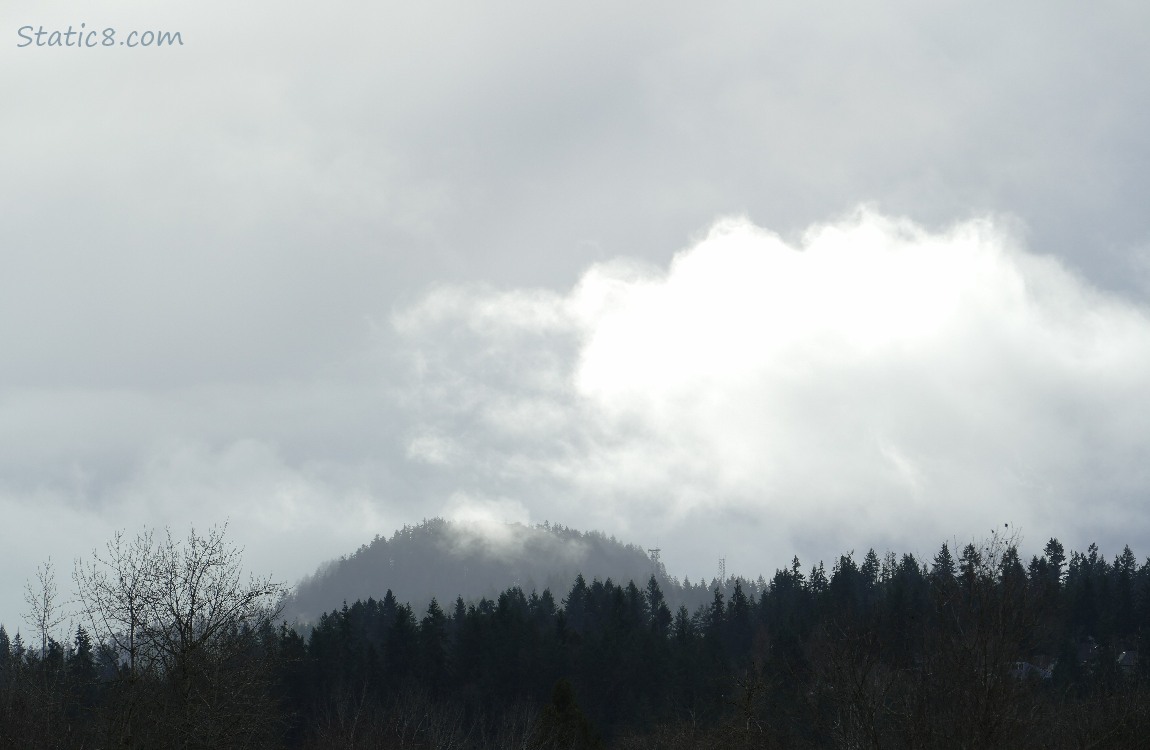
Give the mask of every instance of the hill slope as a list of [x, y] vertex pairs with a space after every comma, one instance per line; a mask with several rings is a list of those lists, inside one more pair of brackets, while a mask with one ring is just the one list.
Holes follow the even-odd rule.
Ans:
[[[495, 597], [510, 586], [519, 586], [526, 592], [550, 589], [557, 600], [566, 595], [578, 573], [588, 580], [610, 578], [622, 584], [632, 580], [642, 587], [655, 571], [655, 564], [639, 546], [622, 543], [599, 532], [581, 532], [559, 525], [525, 526], [521, 524], [466, 525], [435, 518], [397, 531], [390, 539], [378, 537], [349, 556], [325, 564], [312, 576], [299, 583], [284, 612], [287, 619], [313, 623], [320, 614], [359, 599], [381, 598], [389, 588], [399, 600], [408, 602], [419, 612], [434, 597], [445, 607], [461, 595], [467, 601]], [[657, 577], [669, 603], [699, 599], [659, 569]], [[704, 600], [707, 590], [699, 589]]]

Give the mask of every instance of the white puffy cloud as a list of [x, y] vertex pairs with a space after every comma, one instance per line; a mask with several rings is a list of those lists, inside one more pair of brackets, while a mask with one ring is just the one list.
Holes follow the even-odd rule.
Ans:
[[712, 549], [738, 548], [749, 572], [768, 571], [779, 551], [826, 555], [872, 544], [933, 545], [952, 535], [976, 535], [1008, 521], [1035, 538], [1058, 535], [1074, 544], [1090, 533], [1116, 543], [1148, 541], [1150, 524], [1140, 501], [1148, 480], [1142, 459], [1150, 445], [1150, 314], [1145, 308], [1093, 288], [1053, 259], [1026, 250], [1006, 220], [977, 219], [936, 232], [862, 208], [841, 220], [813, 226], [794, 244], [743, 219], [724, 219], [661, 271], [621, 262], [594, 265], [566, 295], [472, 287], [442, 288], [396, 317], [409, 350], [422, 363], [409, 391], [421, 406], [414, 429], [453, 436], [452, 451], [435, 454], [463, 491], [496, 491], [521, 503], [532, 515], [674, 539], [707, 537]]

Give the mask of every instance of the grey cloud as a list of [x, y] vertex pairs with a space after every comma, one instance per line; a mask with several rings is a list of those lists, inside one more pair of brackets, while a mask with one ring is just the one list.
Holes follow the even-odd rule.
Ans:
[[[0, 8], [0, 83], [6, 93], [0, 132], [0, 489], [6, 509], [66, 559], [115, 525], [168, 518], [142, 500], [121, 516], [126, 488], [194, 480], [160, 455], [181, 445], [212, 467], [241, 446], [264, 446], [266, 460], [235, 463], [261, 480], [235, 485], [274, 495], [275, 476], [304, 483], [316, 509], [363, 497], [375, 510], [300, 551], [283, 571], [289, 577], [338, 549], [371, 516], [394, 526], [445, 510], [465, 485], [479, 498], [514, 499], [536, 516], [538, 498], [555, 497], [549, 517], [643, 535], [658, 525], [571, 492], [573, 486], [659, 514], [669, 508], [695, 529], [714, 517], [759, 530], [745, 551], [790, 544], [746, 508], [716, 502], [706, 481], [715, 449], [667, 438], [674, 418], [593, 409], [569, 386], [589, 333], [565, 304], [572, 284], [594, 264], [628, 256], [637, 269], [604, 272], [624, 284], [665, 273], [674, 251], [694, 245], [716, 217], [740, 212], [798, 245], [805, 229], [868, 202], [941, 233], [956, 219], [1009, 215], [1031, 248], [1129, 301], [1147, 300], [1147, 54], [1147, 9], [1108, 2], [1086, 10], [1035, 3], [922, 5], [891, 1], [856, 9], [730, 2], [699, 8], [590, 3], [547, 9], [526, 3], [314, 4], [131, 1], [70, 7], [16, 0]], [[1018, 403], [1051, 432], [1036, 436], [1070, 466], [1090, 466], [1117, 495], [1134, 499], [1143, 485], [1129, 467], [1143, 434], [1137, 413], [1057, 378], [1075, 369], [1049, 354], [1026, 384], [948, 394], [968, 412]], [[889, 410], [890, 434], [841, 469], [842, 482], [874, 461], [890, 473], [880, 484], [910, 498], [916, 474], [975, 482], [942, 460], [923, 469], [921, 451], [980, 450], [955, 407], [955, 432], [899, 441], [915, 409], [937, 409], [940, 394], [923, 385]], [[184, 30], [184, 48], [144, 52], [16, 49], [12, 35], [24, 23], [63, 26], [80, 23]], [[822, 389], [793, 384], [786, 400], [745, 391], [749, 408], [711, 405], [752, 426], [774, 412], [836, 418], [842, 398], [832, 377]], [[1086, 469], [1049, 477], [1046, 463], [1006, 460], [1018, 486], [1048, 492], [1051, 507], [1062, 507], [1060, 480], [1085, 482]], [[850, 442], [865, 414], [824, 435], [801, 434], [783, 459], [802, 466], [806, 452]], [[929, 378], [934, 371], [912, 361], [857, 375], [850, 389], [884, 395], [884, 379]], [[1024, 366], [1002, 337], [983, 364], [953, 361], [972, 383], [995, 382], [994, 357]], [[711, 536], [678, 532], [676, 545], [690, 565], [713, 554]], [[855, 503], [874, 528], [904, 523], [882, 515], [878, 489]], [[1138, 387], [1105, 374], [1099, 390], [1140, 400]], [[390, 322], [428, 313], [435, 294], [456, 305], [392, 331]], [[41, 554], [23, 538], [16, 566], [32, 572]], [[1097, 528], [1117, 527], [1123, 506], [1098, 511]], [[930, 507], [909, 505], [907, 524], [932, 515]], [[20, 607], [0, 592], [0, 618]]]

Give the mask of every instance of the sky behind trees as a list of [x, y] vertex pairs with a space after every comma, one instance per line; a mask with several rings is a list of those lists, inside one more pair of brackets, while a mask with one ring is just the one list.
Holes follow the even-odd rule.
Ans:
[[[291, 581], [380, 534], [437, 514], [480, 522], [551, 520], [661, 548], [669, 573], [711, 577], [722, 555], [730, 572], [756, 576], [788, 563], [887, 545], [903, 550], [1013, 524], [1036, 549], [1055, 534], [1070, 547], [1146, 547], [1150, 376], [1150, 232], [1147, 215], [1150, 97], [1150, 11], [1135, 3], [1068, 5], [880, 2], [859, 10], [788, 3], [543, 7], [530, 3], [318, 4], [106, 1], [52, 4], [13, 0], [0, 9], [0, 165], [0, 507], [5, 565], [0, 584], [0, 622], [16, 621], [24, 583], [50, 554], [61, 571], [123, 527], [228, 523], [250, 566]], [[180, 31], [184, 45], [172, 48], [18, 48], [20, 27], [68, 28]]]

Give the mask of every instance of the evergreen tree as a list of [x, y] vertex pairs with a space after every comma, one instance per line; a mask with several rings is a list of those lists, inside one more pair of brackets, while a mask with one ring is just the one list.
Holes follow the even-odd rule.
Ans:
[[83, 705], [89, 705], [93, 697], [97, 674], [94, 651], [89, 634], [81, 624], [77, 629], [75, 634], [72, 652], [68, 661], [68, 670], [70, 679], [75, 687], [79, 701]]
[[681, 644], [689, 641], [693, 639], [695, 634], [694, 624], [690, 615], [685, 605], [680, 605], [675, 616], [673, 627], [673, 636], [675, 640]]
[[625, 608], [625, 621], [628, 629], [638, 628], [649, 623], [649, 613], [646, 598], [639, 590], [633, 581], [629, 581], [624, 590]]
[[751, 613], [751, 602], [743, 591], [741, 579], [736, 579], [730, 602], [729, 601], [727, 609], [728, 613], [728, 618], [734, 621], [749, 621]]
[[652, 631], [662, 637], [666, 637], [670, 629], [673, 617], [667, 605], [663, 594], [655, 576], [651, 575], [646, 588], [647, 607], [650, 614], [650, 626]]
[[1025, 585], [1026, 577], [1025, 570], [1019, 557], [1017, 547], [1012, 544], [1007, 546], [1002, 555], [999, 568], [1000, 579], [1009, 591], [1017, 592], [1022, 591]]
[[933, 583], [949, 585], [954, 582], [958, 573], [956, 564], [947, 544], [944, 542], [939, 552], [935, 557], [932, 563], [930, 576]]
[[394, 620], [388, 631], [386, 649], [384, 653], [384, 673], [389, 688], [395, 690], [405, 683], [410, 677], [415, 666], [414, 657], [418, 653], [419, 637], [414, 613], [409, 605], [403, 604], [396, 607]]
[[854, 561], [852, 555], [844, 555], [839, 558], [832, 570], [832, 574], [828, 587], [829, 606], [833, 617], [843, 626], [854, 622], [861, 617], [866, 600], [868, 583]]
[[[1143, 640], [1147, 642], [1147, 647], [1139, 652], [1150, 655], [1150, 557], [1147, 557], [1143, 564], [1139, 569], [1136, 575], [1135, 592], [1135, 602], [1136, 620], [1139, 624]], [[1147, 667], [1147, 675], [1150, 676], [1150, 656], [1142, 661]]]
[[873, 586], [878, 583], [881, 566], [879, 559], [875, 550], [871, 547], [865, 556], [864, 561], [860, 569], [862, 575], [868, 586]]
[[724, 621], [725, 611], [723, 594], [719, 587], [715, 587], [714, 592], [713, 600], [708, 610], [706, 625], [706, 635], [708, 639], [713, 639], [717, 640], [721, 637]]
[[590, 594], [587, 584], [582, 575], [578, 574], [572, 587], [564, 602], [566, 622], [567, 627], [577, 632], [581, 632], [587, 623], [588, 610]]
[[372, 641], [377, 642], [382, 649], [386, 650], [388, 640], [399, 609], [399, 604], [391, 589], [387, 589], [384, 597], [379, 606], [376, 621], [377, 632]]
[[1036, 589], [1040, 591], [1046, 590], [1044, 585], [1050, 576], [1050, 566], [1045, 556], [1040, 558], [1033, 554], [1027, 568], [1027, 576]]
[[425, 617], [421, 621], [419, 632], [422, 680], [433, 696], [439, 694], [443, 687], [447, 676], [447, 619], [435, 598], [432, 598]]
[[1061, 585], [1065, 571], [1066, 558], [1063, 546], [1056, 538], [1051, 538], [1044, 547], [1044, 555], [1049, 565], [1049, 573], [1053, 578], [1055, 583]]
[[968, 543], [964, 548], [959, 560], [959, 574], [965, 590], [969, 593], [979, 577], [983, 575], [983, 569], [982, 556], [973, 543]]
[[533, 591], [531, 609], [535, 622], [544, 629], [548, 629], [555, 623], [558, 612], [558, 607], [551, 591], [548, 587], [540, 595], [536, 597]]
[[454, 607], [453, 620], [456, 626], [461, 625], [466, 616], [466, 606], [462, 596], [457, 596]]
[[794, 582], [801, 587], [805, 582], [806, 580], [801, 571], [801, 564], [797, 555], [793, 557], [791, 565], [791, 576]]
[[749, 652], [751, 643], [753, 606], [751, 601], [743, 592], [741, 579], [736, 579], [733, 592], [727, 606], [726, 617], [726, 644], [728, 659], [741, 660], [744, 655]]
[[893, 578], [897, 569], [897, 560], [894, 552], [889, 550], [884, 553], [880, 570], [880, 583], [889, 583]]
[[1127, 544], [1120, 555], [1116, 556], [1112, 569], [1114, 581], [1114, 594], [1113, 611], [1115, 635], [1121, 638], [1128, 638], [1135, 634], [1137, 625], [1135, 609], [1134, 592], [1135, 578], [1137, 571], [1137, 563], [1133, 553]]
[[8, 682], [8, 675], [10, 667], [11, 653], [11, 645], [10, 640], [4, 626], [0, 623], [0, 692], [4, 689]]
[[828, 580], [823, 562], [821, 560], [817, 566], [812, 566], [808, 588], [811, 594], [817, 597], [824, 593], [828, 587]]

